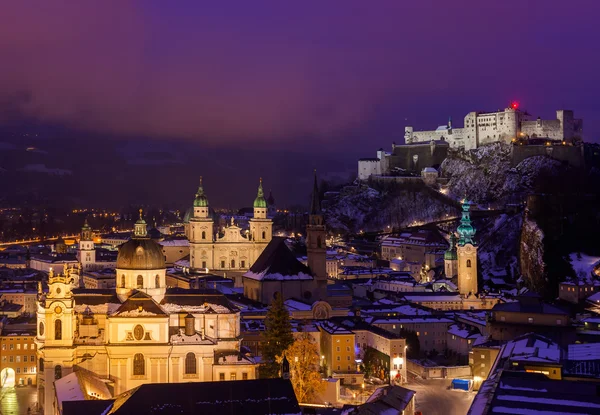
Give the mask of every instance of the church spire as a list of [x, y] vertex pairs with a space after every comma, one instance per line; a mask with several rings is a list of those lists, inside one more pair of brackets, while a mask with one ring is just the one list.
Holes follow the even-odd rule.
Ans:
[[314, 169], [314, 180], [313, 187], [311, 204], [310, 213], [312, 215], [316, 215], [321, 214], [321, 207], [319, 195], [319, 191], [318, 187], [316, 169]]
[[194, 203], [194, 207], [208, 207], [208, 200], [204, 192], [203, 187], [202, 176], [200, 176], [199, 186], [195, 196]]
[[147, 237], [147, 225], [142, 215], [143, 210], [140, 207], [139, 212], [139, 218], [136, 222], [134, 226], [134, 238], [143, 238]]
[[470, 207], [471, 203], [467, 200], [463, 198], [462, 207], [462, 216], [459, 227], [457, 229], [459, 236], [458, 246], [463, 246], [467, 244], [475, 245], [473, 238], [476, 232], [476, 228], [472, 225], [470, 217]]
[[253, 207], [256, 208], [267, 208], [267, 204], [266, 200], [264, 196], [264, 193], [262, 185], [262, 178], [260, 178], [259, 181], [259, 185], [257, 193], [257, 196], [254, 201]]

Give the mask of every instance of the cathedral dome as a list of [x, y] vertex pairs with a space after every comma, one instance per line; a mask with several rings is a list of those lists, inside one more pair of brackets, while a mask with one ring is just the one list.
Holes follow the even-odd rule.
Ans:
[[119, 249], [116, 265], [116, 269], [141, 270], [166, 269], [165, 258], [160, 245], [154, 240], [147, 238], [133, 238], [121, 245]]

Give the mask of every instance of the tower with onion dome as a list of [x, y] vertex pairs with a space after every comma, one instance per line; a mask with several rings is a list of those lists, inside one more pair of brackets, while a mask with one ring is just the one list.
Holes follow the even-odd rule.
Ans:
[[189, 220], [189, 230], [188, 237], [190, 244], [190, 266], [192, 270], [201, 270], [212, 269], [214, 265], [213, 250], [213, 241], [214, 229], [213, 220], [209, 211], [209, 202], [203, 188], [202, 176], [200, 179], [200, 183], [193, 202], [193, 212]]
[[459, 238], [456, 250], [457, 254], [458, 268], [458, 289], [460, 294], [465, 297], [477, 294], [478, 290], [477, 275], [477, 246], [474, 240], [474, 236], [476, 232], [476, 228], [472, 225], [470, 217], [470, 208], [471, 204], [468, 200], [463, 200], [462, 205], [462, 215], [460, 224], [457, 230]]
[[[253, 218], [249, 221], [251, 240], [256, 244], [264, 244], [265, 247], [272, 237], [272, 220], [268, 218], [267, 212], [268, 210], [268, 204], [265, 198], [262, 183], [262, 178], [260, 178], [256, 197], [253, 203]], [[259, 252], [263, 252], [261, 248]]]

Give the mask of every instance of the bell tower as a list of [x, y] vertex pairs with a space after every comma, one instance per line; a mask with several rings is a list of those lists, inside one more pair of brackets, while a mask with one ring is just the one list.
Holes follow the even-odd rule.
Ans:
[[315, 169], [311, 203], [309, 215], [309, 222], [306, 228], [307, 264], [313, 274], [316, 284], [316, 290], [313, 296], [315, 300], [325, 300], [327, 296], [327, 282], [326, 259], [326, 231], [320, 202], [316, 171]]
[[209, 203], [204, 191], [202, 177], [200, 177], [200, 182], [193, 204], [193, 213], [189, 223], [190, 261], [190, 267], [194, 270], [201, 270], [214, 268], [212, 251], [213, 247], [213, 221], [209, 211]]
[[263, 192], [262, 179], [260, 177], [257, 195], [253, 203], [253, 218], [249, 221], [250, 233], [250, 237], [253, 243], [252, 252], [250, 262], [247, 266], [249, 268], [260, 255], [272, 238], [272, 220], [267, 216], [268, 205]]
[[[42, 293], [41, 283], [38, 287], [37, 334], [35, 342], [38, 352], [39, 378], [38, 385], [45, 385], [43, 392], [39, 394], [39, 399], [44, 401], [45, 414], [53, 414], [52, 402], [55, 396], [54, 381], [72, 372], [76, 349], [73, 345], [74, 334], [76, 327], [76, 317], [74, 311], [74, 299], [71, 290], [71, 277], [67, 268], [62, 275], [55, 275], [51, 267], [49, 274], [49, 293]], [[43, 349], [43, 355], [39, 353]]]
[[77, 254], [77, 258], [80, 263], [83, 270], [89, 270], [95, 267], [96, 259], [96, 253], [94, 244], [93, 239], [92, 231], [86, 219], [80, 233], [79, 248]]
[[462, 217], [459, 226], [457, 230], [459, 235], [457, 250], [458, 270], [458, 289], [460, 294], [465, 297], [477, 294], [478, 290], [477, 275], [477, 247], [473, 238], [477, 230], [473, 226], [470, 219], [470, 202], [463, 199], [462, 208]]

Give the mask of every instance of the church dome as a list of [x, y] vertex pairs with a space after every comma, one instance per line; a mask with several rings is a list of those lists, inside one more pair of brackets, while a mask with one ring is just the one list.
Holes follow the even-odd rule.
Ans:
[[116, 269], [143, 270], [166, 269], [165, 258], [160, 245], [154, 240], [147, 238], [133, 238], [120, 246], [117, 258]]

